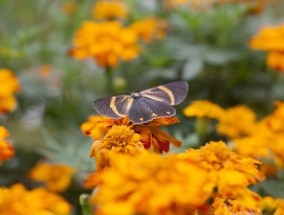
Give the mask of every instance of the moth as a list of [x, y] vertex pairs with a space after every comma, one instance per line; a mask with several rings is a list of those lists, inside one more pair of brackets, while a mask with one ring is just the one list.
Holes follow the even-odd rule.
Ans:
[[185, 98], [187, 94], [188, 90], [188, 86], [187, 82], [183, 81], [177, 81], [144, 90], [140, 92], [135, 92], [130, 95], [123, 95], [107, 97], [101, 98], [94, 101], [93, 105], [98, 114], [111, 118], [116, 119], [124, 118], [126, 116], [135, 124], [140, 124], [147, 123], [151, 121], [156, 118], [167, 117], [176, 115], [176, 110], [173, 106], [181, 103]]

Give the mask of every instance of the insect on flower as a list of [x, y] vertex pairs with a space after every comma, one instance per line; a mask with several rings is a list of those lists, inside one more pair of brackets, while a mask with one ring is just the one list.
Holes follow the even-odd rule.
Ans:
[[187, 94], [188, 90], [188, 86], [187, 82], [183, 81], [177, 81], [147, 89], [137, 93], [135, 92], [130, 95], [123, 95], [107, 97], [102, 98], [95, 100], [93, 104], [95, 109], [99, 114], [110, 118], [119, 119], [128, 116], [130, 120], [135, 124], [141, 124], [149, 122], [156, 118], [167, 117], [176, 115], [176, 110], [171, 106], [179, 104], [184, 100]]

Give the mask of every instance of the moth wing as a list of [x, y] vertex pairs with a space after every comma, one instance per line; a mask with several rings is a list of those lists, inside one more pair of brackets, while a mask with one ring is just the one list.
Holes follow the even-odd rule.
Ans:
[[142, 97], [140, 98], [135, 100], [134, 99], [131, 107], [129, 110], [128, 114], [129, 118], [132, 122], [136, 124], [140, 124], [149, 122], [155, 118], [172, 116], [176, 114], [176, 110], [170, 105], [166, 103], [159, 101], [147, 98]]
[[186, 81], [175, 81], [177, 82], [172, 82], [167, 84], [158, 86], [156, 87], [150, 88], [140, 92], [141, 95], [147, 98], [166, 103], [172, 105], [176, 105], [181, 103], [185, 98], [187, 94], [188, 90], [188, 85]]
[[122, 96], [118, 96], [106, 97], [95, 100], [93, 103], [94, 108], [100, 115], [105, 116], [116, 119], [119, 119], [125, 117], [128, 113], [130, 107], [132, 103], [133, 99], [131, 96], [125, 95], [120, 95]]

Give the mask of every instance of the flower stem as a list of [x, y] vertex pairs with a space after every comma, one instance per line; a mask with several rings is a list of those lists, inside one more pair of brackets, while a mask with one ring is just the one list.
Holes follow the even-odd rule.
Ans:
[[81, 194], [79, 198], [80, 203], [82, 210], [82, 215], [90, 215], [92, 214], [90, 202], [90, 196], [86, 194]]
[[112, 68], [107, 66], [106, 68], [105, 66], [105, 71], [107, 80], [106, 87], [107, 92], [109, 95], [112, 94], [113, 90], [113, 77]]

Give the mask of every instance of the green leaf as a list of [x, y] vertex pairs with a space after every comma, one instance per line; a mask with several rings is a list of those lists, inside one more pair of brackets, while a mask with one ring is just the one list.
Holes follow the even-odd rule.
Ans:
[[195, 78], [202, 70], [204, 65], [203, 61], [200, 59], [195, 59], [191, 60], [188, 60], [185, 65], [183, 70], [182, 77], [185, 80], [191, 80]]
[[239, 56], [240, 55], [236, 52], [229, 50], [224, 50], [212, 49], [208, 49], [210, 50], [206, 53], [205, 54], [205, 61], [210, 64], [217, 65], [223, 65], [232, 61], [236, 60]]
[[271, 179], [269, 178], [259, 184], [259, 188], [263, 190], [265, 194], [276, 198], [284, 198], [284, 181], [280, 181], [275, 179]]

